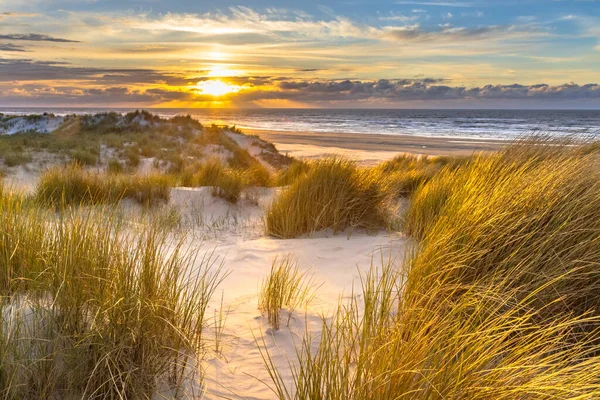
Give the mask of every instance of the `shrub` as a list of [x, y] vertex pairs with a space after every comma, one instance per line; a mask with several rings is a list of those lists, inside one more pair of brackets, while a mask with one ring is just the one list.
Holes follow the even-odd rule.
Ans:
[[374, 175], [365, 171], [359, 170], [354, 163], [342, 158], [334, 157], [313, 162], [308, 172], [297, 180], [277, 197], [267, 212], [266, 221], [269, 234], [279, 237], [289, 238], [329, 228], [336, 232], [351, 227], [358, 227], [370, 229], [377, 228], [386, 224], [382, 205], [383, 199]]

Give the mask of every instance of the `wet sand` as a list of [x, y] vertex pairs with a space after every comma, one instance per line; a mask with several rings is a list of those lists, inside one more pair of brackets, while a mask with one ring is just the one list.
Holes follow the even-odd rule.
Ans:
[[445, 138], [404, 135], [333, 133], [297, 132], [256, 130], [244, 129], [247, 133], [256, 135], [275, 144], [280, 151], [289, 153], [293, 156], [315, 157], [323, 154], [338, 153], [345, 153], [356, 156], [355, 158], [362, 159], [361, 155], [376, 159], [385, 159], [399, 153], [406, 153], [428, 155], [470, 155], [475, 153], [496, 151], [507, 145], [508, 141], [488, 139], [469, 139], [449, 137]]

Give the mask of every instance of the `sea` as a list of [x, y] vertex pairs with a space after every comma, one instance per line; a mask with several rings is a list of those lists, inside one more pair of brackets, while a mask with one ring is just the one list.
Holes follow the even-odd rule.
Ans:
[[[419, 136], [500, 139], [510, 140], [528, 135], [539, 134], [557, 136], [580, 136], [590, 138], [600, 138], [600, 110], [420, 110], [330, 109], [174, 109], [157, 108], [147, 110], [164, 117], [189, 114], [204, 124], [235, 125], [241, 129], [311, 132], [334, 132], [362, 134], [409, 135]], [[73, 114], [87, 114], [114, 111], [122, 114], [136, 109], [125, 108], [0, 108], [0, 113], [9, 114], [37, 114], [45, 112], [58, 115]]]

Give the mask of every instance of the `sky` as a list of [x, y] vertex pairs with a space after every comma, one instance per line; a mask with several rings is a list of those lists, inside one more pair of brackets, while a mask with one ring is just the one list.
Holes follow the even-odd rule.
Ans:
[[516, 0], [492, 1], [470, 0], [372, 0], [235, 1], [173, 0], [0, 0], [0, 107], [229, 107], [246, 108], [311, 107], [334, 108], [499, 108], [600, 109], [600, 0]]

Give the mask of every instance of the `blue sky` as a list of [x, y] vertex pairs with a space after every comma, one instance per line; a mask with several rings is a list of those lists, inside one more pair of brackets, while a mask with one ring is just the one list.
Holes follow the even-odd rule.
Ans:
[[600, 0], [417, 1], [237, 1], [76, 0], [32, 1], [0, 0], [0, 106], [95, 105], [189, 107], [363, 107], [592, 108], [600, 108]]

